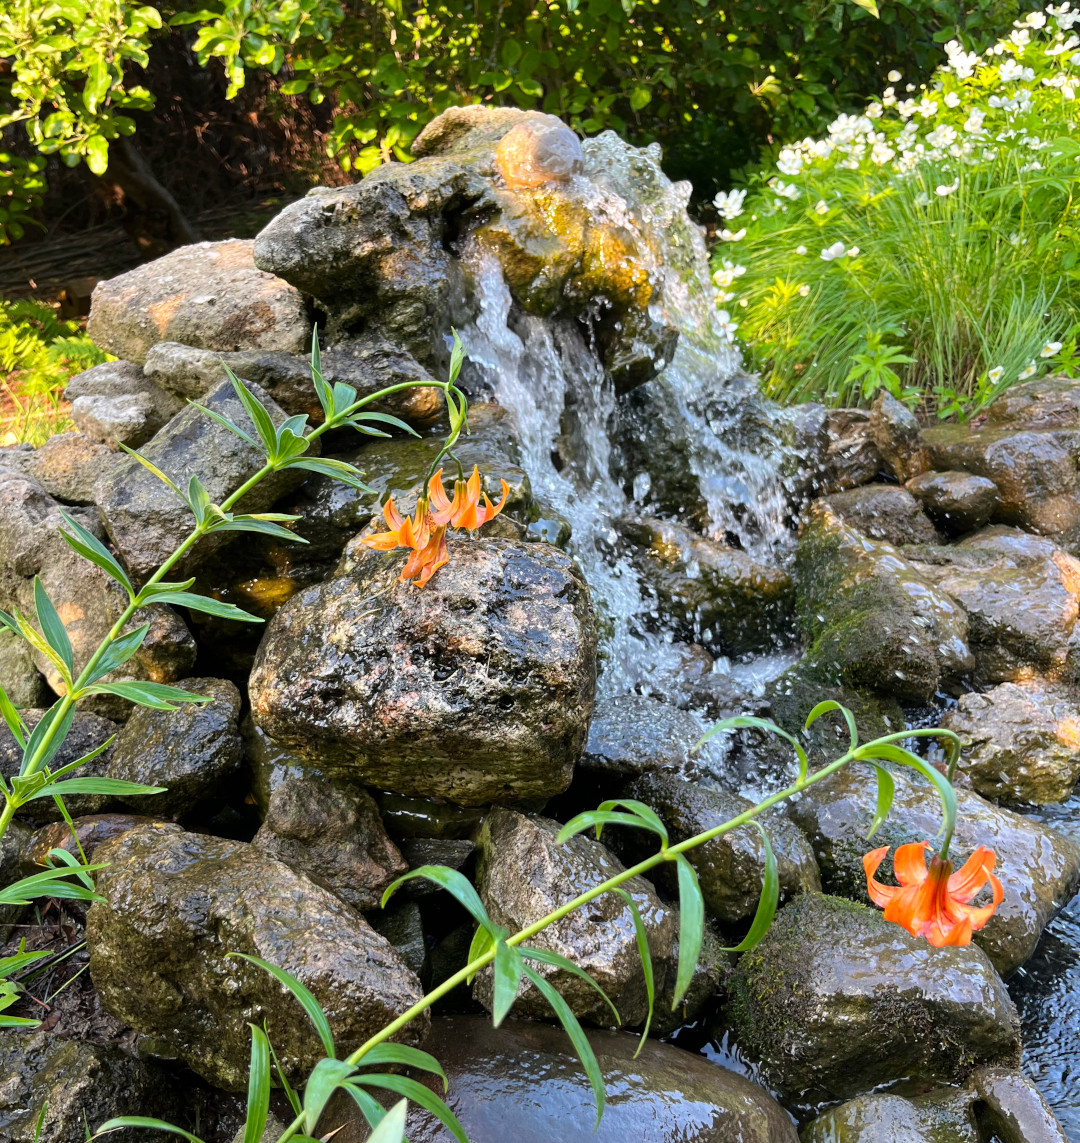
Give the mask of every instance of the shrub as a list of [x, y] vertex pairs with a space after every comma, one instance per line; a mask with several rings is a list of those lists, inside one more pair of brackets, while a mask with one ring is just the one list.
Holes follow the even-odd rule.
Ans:
[[716, 196], [727, 223], [714, 263], [720, 304], [738, 315], [738, 326], [770, 394], [781, 400], [823, 399], [834, 404], [868, 403], [880, 387], [943, 414], [975, 412], [1011, 384], [1051, 367], [1073, 369], [1080, 305], [1077, 240], [1080, 212], [1073, 194], [1080, 168], [1077, 90], [1080, 85], [1080, 14], [1067, 3], [1030, 13], [982, 56], [952, 40], [945, 45], [946, 60], [925, 85], [904, 84], [899, 71], [889, 72], [889, 87], [859, 115], [840, 115], [826, 134], [782, 148], [777, 163], [751, 179], [748, 190]]
[[0, 302], [0, 446], [26, 442], [39, 446], [49, 436], [72, 427], [61, 392], [72, 375], [109, 359], [108, 355], [99, 350], [84, 332], [79, 322], [60, 318], [53, 306], [30, 300]]

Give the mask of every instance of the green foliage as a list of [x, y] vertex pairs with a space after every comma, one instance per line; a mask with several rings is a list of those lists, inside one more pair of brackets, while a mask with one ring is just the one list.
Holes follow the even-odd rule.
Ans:
[[1009, 385], [1053, 367], [1076, 373], [1076, 333], [1080, 325], [1080, 266], [1077, 259], [1080, 213], [1074, 190], [1080, 171], [1079, 39], [1073, 29], [1078, 14], [1053, 8], [1028, 14], [1007, 37], [980, 56], [952, 41], [945, 46], [946, 59], [926, 85], [905, 87], [894, 71], [883, 95], [858, 116], [841, 115], [823, 136], [782, 148], [776, 164], [753, 178], [745, 202], [739, 192], [717, 197], [728, 222], [714, 268], [720, 304], [739, 312], [739, 327], [771, 395], [788, 402], [814, 398], [841, 405], [870, 403], [882, 387], [912, 404], [922, 402], [942, 415], [973, 414]]
[[27, 442], [37, 445], [55, 433], [71, 427], [62, 399], [62, 392], [71, 376], [109, 359], [86, 335], [78, 322], [61, 319], [52, 306], [31, 300], [0, 301], [0, 444]]
[[6, 245], [23, 236], [27, 224], [41, 226], [30, 215], [31, 211], [41, 204], [46, 187], [44, 159], [39, 157], [27, 159], [0, 151], [0, 245]]

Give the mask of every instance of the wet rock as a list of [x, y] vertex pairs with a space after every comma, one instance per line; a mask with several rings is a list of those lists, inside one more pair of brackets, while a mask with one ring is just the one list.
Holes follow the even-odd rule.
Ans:
[[876, 479], [885, 462], [875, 441], [869, 414], [859, 409], [834, 409], [828, 411], [826, 429], [828, 440], [821, 491], [826, 494], [841, 491], [872, 482]]
[[422, 591], [398, 581], [402, 560], [351, 543], [342, 564], [351, 570], [293, 597], [268, 625], [249, 684], [254, 720], [273, 740], [323, 770], [397, 793], [444, 798], [466, 805], [548, 796], [565, 789], [586, 741], [595, 685], [596, 626], [585, 582], [567, 555], [549, 546], [480, 538], [472, 542], [451, 538], [451, 559]]
[[[184, 1062], [214, 1085], [237, 1091], [246, 1088], [250, 1048], [248, 1022], [264, 1025], [284, 1069], [290, 1077], [306, 1076], [323, 1051], [303, 1011], [266, 971], [228, 954], [254, 954], [299, 978], [323, 1006], [338, 1044], [355, 1046], [421, 999], [420, 983], [385, 939], [377, 935], [358, 914], [327, 891], [243, 843], [185, 833], [175, 826], [143, 826], [98, 849], [98, 859], [108, 864], [96, 881], [103, 900], [90, 910], [86, 932], [93, 981], [107, 1010], [139, 1031], [163, 1041]], [[417, 1043], [428, 1029], [423, 1016], [401, 1033], [406, 1042]]]
[[716, 662], [706, 649], [699, 644], [673, 643], [671, 647], [670, 665], [652, 673], [647, 682], [640, 685], [641, 692], [684, 710], [700, 712], [713, 721], [753, 706], [755, 701], [751, 694], [753, 688], [728, 672], [717, 667]]
[[[90, 712], [78, 710], [65, 740], [50, 763], [54, 771], [73, 762], [96, 749], [116, 734], [119, 728], [114, 722]], [[23, 752], [5, 724], [0, 729], [0, 775], [7, 779], [19, 774]], [[65, 803], [72, 816], [99, 813], [112, 799], [101, 795], [79, 794], [65, 798]], [[42, 820], [55, 820], [61, 816], [51, 798], [41, 798], [30, 803], [20, 812], [24, 815]], [[106, 775], [114, 746], [110, 746], [78, 769], [78, 776], [97, 777]], [[20, 713], [27, 726], [32, 730], [46, 713], [46, 709], [24, 709]]]
[[74, 376], [68, 383], [64, 395], [72, 403], [71, 416], [81, 433], [93, 441], [114, 445], [119, 442], [135, 448], [149, 439], [183, 408], [183, 403], [144, 375], [141, 366], [133, 362], [121, 360], [101, 364]]
[[396, 950], [410, 969], [419, 976], [423, 975], [428, 962], [428, 950], [421, 910], [415, 901], [407, 900], [390, 901], [386, 908], [373, 910], [368, 918], [376, 932], [383, 936]]
[[[32, 835], [30, 828], [14, 819], [9, 824], [4, 834], [0, 839], [0, 889], [5, 889], [24, 875], [20, 862], [23, 853]], [[26, 907], [17, 905], [0, 905], [0, 942], [6, 942], [10, 935], [12, 927], [21, 919]]]
[[459, 840], [473, 837], [487, 811], [487, 807], [465, 807], [441, 800], [406, 796], [375, 790], [374, 795], [378, 804], [382, 818], [392, 836], [398, 839], [440, 839]]
[[73, 819], [74, 831], [62, 820], [43, 826], [32, 833], [21, 847], [19, 859], [25, 876], [41, 870], [47, 863], [48, 855], [52, 849], [62, 849], [78, 857], [80, 848], [90, 862], [99, 845], [113, 840], [129, 830], [148, 824], [159, 824], [151, 817], [122, 813], [104, 813], [81, 816]]
[[43, 677], [37, 669], [29, 645], [14, 632], [4, 627], [0, 632], [0, 687], [13, 705], [18, 709], [29, 707], [42, 707], [53, 699]]
[[1048, 376], [1011, 387], [999, 396], [988, 409], [988, 419], [991, 425], [1005, 425], [1037, 430], [1048, 429], [1072, 429], [1080, 427], [1080, 387], [1074, 378]]
[[254, 722], [249, 713], [245, 716], [241, 726], [242, 747], [244, 763], [251, 776], [251, 795], [261, 815], [265, 817], [273, 793], [277, 787], [290, 778], [309, 776], [317, 779], [321, 776], [318, 770], [308, 765], [296, 755], [273, 742]]
[[960, 544], [945, 548], [907, 548], [903, 553], [922, 577], [958, 602], [967, 613], [969, 641], [980, 681], [991, 683], [1021, 679], [1031, 674], [1033, 669], [1054, 677], [1066, 674], [1080, 602], [1080, 562], [1055, 547], [1051, 541], [1010, 528], [993, 527], [970, 536]]
[[924, 509], [937, 526], [951, 535], [959, 535], [976, 530], [988, 523], [996, 510], [998, 499], [997, 487], [991, 480], [963, 472], [926, 472], [907, 481], [906, 489], [920, 501]]
[[255, 266], [252, 260], [252, 241], [233, 239], [219, 242], [203, 242], [175, 250], [163, 257], [99, 284], [94, 291], [87, 331], [98, 346], [120, 358], [143, 365], [150, 348], [160, 341], [173, 341], [215, 351], [254, 349], [302, 352], [307, 348], [311, 328], [304, 300], [294, 287]]
[[[86, 662], [127, 606], [127, 593], [100, 569], [73, 551], [58, 533], [63, 523], [60, 506], [31, 477], [0, 469], [0, 606], [34, 614], [33, 576], [38, 573], [65, 626], [77, 662]], [[153, 605], [135, 614], [126, 630], [149, 622], [151, 628], [135, 657], [106, 677], [110, 680], [139, 678], [168, 684], [192, 667], [195, 655], [195, 644], [182, 620], [165, 605]], [[93, 696], [84, 703], [90, 710], [116, 717], [125, 717], [131, 704], [108, 696]], [[64, 684], [54, 665], [36, 651], [33, 660], [54, 692], [59, 693]], [[101, 539], [104, 534], [96, 514], [76, 507], [68, 513]]]
[[[133, 457], [127, 457], [106, 474], [96, 488], [97, 502], [107, 530], [133, 576], [144, 581], [175, 549], [193, 528], [193, 518], [186, 503]], [[189, 407], [173, 419], [141, 452], [181, 488], [186, 488], [191, 475], [198, 474], [213, 504], [221, 502], [262, 467], [264, 455], [195, 407]], [[235, 507], [240, 512], [261, 512], [297, 483], [303, 473], [276, 472], [261, 482]], [[207, 395], [204, 405], [254, 436], [254, 425], [227, 379]], [[236, 533], [222, 533], [202, 538], [196, 550], [174, 567], [173, 574], [188, 570]], [[259, 388], [248, 386], [277, 425], [286, 419], [284, 411]]]
[[[580, 835], [563, 845], [555, 843], [560, 824], [545, 818], [532, 818], [498, 807], [489, 814], [480, 833], [476, 886], [492, 920], [514, 933], [624, 869], [608, 848], [590, 836]], [[631, 910], [617, 894], [606, 894], [545, 929], [530, 942], [536, 947], [562, 954], [588, 973], [612, 1000], [626, 1028], [643, 1024], [648, 1005]], [[721, 973], [721, 956], [704, 948], [695, 979], [678, 1015], [670, 1012], [678, 952], [678, 911], [663, 904], [649, 882], [638, 876], [622, 885], [634, 901], [648, 935], [656, 983], [654, 1030], [659, 1032], [684, 1022], [716, 987]], [[555, 985], [577, 1017], [605, 1027], [614, 1023], [611, 1010], [597, 992], [579, 978], [557, 967], [538, 964], [537, 971]], [[519, 990], [514, 1013], [549, 1020], [551, 1009], [535, 987], [527, 982]], [[474, 996], [490, 1009], [492, 986], [490, 971], [479, 973], [473, 987]]]
[[892, 472], [896, 479], [902, 483], [928, 470], [930, 466], [929, 455], [921, 440], [921, 427], [913, 412], [883, 388], [875, 399], [869, 418], [871, 436], [886, 465]]
[[582, 172], [584, 164], [581, 145], [575, 133], [553, 117], [537, 115], [520, 123], [503, 136], [495, 150], [495, 165], [510, 188], [537, 187], [550, 182], [566, 182]]
[[[765, 868], [764, 844], [757, 829], [749, 825], [716, 838], [687, 852], [686, 856], [696, 870], [708, 913], [720, 922], [732, 923], [753, 917], [761, 897]], [[753, 807], [753, 802], [705, 781], [691, 782], [671, 774], [650, 773], [638, 778], [627, 787], [627, 794], [653, 808], [665, 824], [672, 844], [717, 827]], [[822, 889], [813, 849], [803, 834], [782, 812], [772, 812], [757, 819], [767, 833], [777, 861], [782, 898]], [[674, 868], [659, 867], [654, 878], [668, 896], [678, 895]], [[644, 835], [628, 832], [627, 843], [638, 861], [655, 851], [655, 845], [642, 845]]]
[[[1080, 886], [1080, 847], [1062, 834], [1027, 817], [994, 805], [960, 784], [957, 788], [958, 815], [951, 854], [957, 866], [980, 845], [990, 846], [997, 856], [996, 873], [1004, 886], [1005, 898], [990, 921], [974, 938], [1002, 975], [1009, 975], [1033, 953], [1044, 927]], [[867, 901], [862, 855], [873, 847], [934, 839], [941, 824], [941, 805], [934, 790], [920, 778], [894, 772], [896, 794], [888, 819], [870, 843], [865, 839], [876, 796], [876, 779], [868, 767], [851, 766], [809, 790], [791, 807], [792, 817], [812, 842], [826, 890], [862, 901]], [[886, 862], [877, 878], [887, 878], [891, 867]]]
[[66, 432], [51, 437], [27, 457], [26, 471], [41, 484], [47, 493], [63, 503], [81, 505], [88, 505], [94, 503], [93, 486], [103, 473], [116, 459], [114, 454], [102, 444], [79, 432]]
[[[199, 399], [222, 380], [224, 363], [243, 379], [260, 385], [289, 415], [307, 413], [315, 424], [321, 422], [324, 415], [312, 382], [309, 355], [266, 350], [249, 350], [223, 354], [173, 342], [161, 342], [148, 352], [145, 373], [168, 391], [186, 399]], [[321, 347], [321, 372], [328, 384], [339, 382], [353, 386], [361, 399], [383, 387], [410, 381], [431, 381], [430, 375], [411, 358], [383, 339], [371, 337], [352, 339]], [[443, 408], [440, 393], [430, 386], [395, 393], [371, 407], [401, 417], [414, 426], [430, 425]]]
[[999, 1068], [979, 1068], [963, 1088], [938, 1088], [924, 1095], [871, 1094], [861, 1096], [823, 1114], [804, 1130], [802, 1143], [930, 1143], [980, 1143], [990, 1137], [1002, 1143], [1066, 1143], [1066, 1137], [1032, 1082], [1015, 1070]]
[[[181, 1101], [165, 1071], [118, 1049], [65, 1039], [46, 1031], [0, 1030], [0, 1134], [9, 1143], [85, 1143], [87, 1127], [92, 1131], [110, 1118], [122, 1115], [151, 1116], [174, 1122], [182, 1117]], [[40, 1135], [36, 1127], [44, 1109]]]
[[743, 551], [708, 540], [683, 525], [650, 517], [622, 517], [614, 523], [622, 536], [632, 547], [630, 556], [654, 595], [660, 616], [684, 638], [691, 639], [722, 653], [739, 654], [773, 647], [790, 625], [793, 595], [790, 577], [783, 570], [763, 566]]
[[943, 1082], [961, 1082], [977, 1063], [1016, 1064], [1020, 1052], [1018, 1016], [1002, 983], [984, 953], [974, 946], [935, 949], [868, 908], [833, 897], [804, 893], [781, 909], [763, 943], [741, 958], [732, 981], [733, 999], [726, 1010], [742, 1051], [759, 1064], [766, 1083], [803, 1107], [825, 1100], [848, 1098], [885, 1083], [906, 1077]]
[[962, 470], [993, 481], [1000, 496], [994, 518], [997, 522], [1015, 525], [1038, 533], [1071, 535], [1080, 524], [1080, 479], [1076, 459], [1080, 438], [1076, 430], [1035, 431], [994, 424], [978, 430], [965, 424], [936, 426], [926, 430], [922, 437], [930, 450], [933, 467], [939, 470]]
[[215, 794], [240, 765], [241, 743], [238, 729], [241, 695], [234, 684], [225, 680], [206, 678], [186, 678], [180, 689], [211, 700], [205, 703], [185, 703], [173, 712], [137, 707], [118, 735], [107, 769], [108, 777], [166, 788], [164, 792], [123, 799], [133, 810], [163, 818], [179, 819]]
[[[362, 468], [365, 482], [376, 494], [364, 493], [327, 477], [312, 477], [279, 507], [300, 517], [295, 531], [309, 542], [298, 559], [336, 560], [349, 540], [376, 519], [379, 531], [383, 529], [382, 505], [391, 495], [400, 512], [411, 515], [432, 464], [444, 441], [438, 429], [420, 439], [400, 438], [371, 441], [360, 447], [335, 455]], [[483, 530], [486, 536], [510, 517], [525, 521], [532, 498], [529, 477], [520, 466], [512, 413], [496, 405], [476, 403], [469, 410], [470, 432], [454, 450], [467, 474], [477, 465], [485, 492], [497, 503], [501, 497], [501, 481], [506, 480], [509, 490], [505, 512]], [[451, 495], [456, 468], [451, 461], [443, 466], [446, 489]]]
[[409, 870], [398, 849], [388, 838], [374, 800], [363, 788], [302, 777], [285, 780], [271, 795], [265, 820], [253, 840], [251, 845], [321, 885], [358, 910], [378, 909], [383, 891], [397, 877]]
[[959, 733], [964, 743], [961, 767], [979, 793], [996, 801], [1042, 804], [1067, 800], [1080, 776], [1080, 704], [1071, 689], [1036, 678], [1017, 683], [1004, 683], [985, 693], [969, 693], [960, 697], [958, 708], [945, 712], [940, 725]]
[[[631, 777], [655, 770], [672, 770], [684, 773], [690, 764], [693, 748], [703, 735], [705, 728], [696, 716], [667, 703], [638, 694], [599, 700], [590, 728], [584, 754], [579, 764], [581, 769], [609, 777]], [[708, 743], [704, 750], [711, 755]]]
[[805, 667], [826, 682], [885, 691], [903, 700], [922, 701], [932, 696], [943, 682], [955, 679], [975, 665], [968, 643], [967, 615], [945, 591], [935, 589], [892, 545], [867, 539], [819, 502], [812, 510], [800, 534], [795, 567], [798, 619], [809, 641]]
[[[495, 1030], [487, 1017], [449, 1016], [435, 1019], [427, 1046], [443, 1065], [450, 1082], [446, 1097], [471, 1140], [515, 1139], [516, 1143], [622, 1143], [643, 1138], [653, 1143], [797, 1143], [797, 1133], [788, 1116], [764, 1089], [747, 1079], [689, 1052], [650, 1039], [638, 1055], [636, 1038], [624, 1033], [590, 1031], [588, 1036], [607, 1087], [609, 1104], [594, 1131], [595, 1108], [589, 1084], [561, 1028], [511, 1019]], [[411, 1107], [407, 1136], [416, 1143], [448, 1143], [452, 1136], [429, 1114]], [[322, 1119], [318, 1130], [326, 1132], [356, 1119], [354, 1106], [340, 1105], [340, 1117]], [[362, 1136], [347, 1135], [349, 1126], [335, 1138], [354, 1143]]]
[[906, 488], [897, 485], [872, 484], [832, 494], [824, 502], [844, 523], [874, 540], [885, 541], [894, 545], [933, 543], [940, 537], [916, 499]]

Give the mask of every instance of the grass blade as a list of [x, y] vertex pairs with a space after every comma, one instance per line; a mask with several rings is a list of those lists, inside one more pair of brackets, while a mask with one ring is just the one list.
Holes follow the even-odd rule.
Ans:
[[334, 1059], [336, 1055], [332, 1032], [327, 1018], [313, 994], [297, 979], [284, 970], [252, 955], [239, 953], [231, 953], [227, 955], [246, 960], [261, 968], [274, 977], [288, 989], [300, 1004], [316, 1029], [327, 1057]]
[[635, 1055], [640, 1052], [647, 1038], [653, 1017], [655, 1004], [655, 983], [654, 972], [647, 932], [637, 906], [630, 894], [623, 888], [617, 887], [615, 891], [623, 897], [630, 909], [634, 924], [636, 941], [645, 981], [648, 1001], [648, 1014]]
[[266, 1034], [255, 1025], [250, 1025], [252, 1035], [246, 1115], [243, 1143], [259, 1143], [266, 1125], [269, 1110], [270, 1088], [270, 1055], [269, 1044]]

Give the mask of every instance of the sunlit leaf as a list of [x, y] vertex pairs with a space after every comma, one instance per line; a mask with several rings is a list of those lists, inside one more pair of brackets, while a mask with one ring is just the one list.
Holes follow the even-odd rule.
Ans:
[[696, 968], [704, 936], [704, 903], [696, 872], [681, 852], [676, 859], [678, 878], [680, 915], [679, 952], [676, 983], [671, 1006], [674, 1011], [688, 991]]

